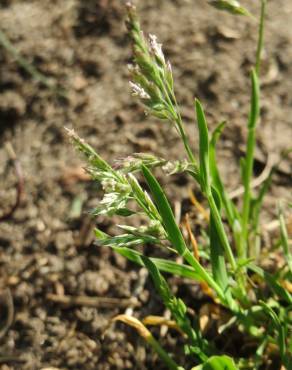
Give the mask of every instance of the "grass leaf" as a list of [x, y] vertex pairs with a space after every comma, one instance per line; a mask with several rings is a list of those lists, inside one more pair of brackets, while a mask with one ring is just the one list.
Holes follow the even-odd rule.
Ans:
[[251, 181], [253, 172], [254, 160], [254, 151], [256, 142], [255, 131], [259, 115], [259, 95], [260, 91], [258, 77], [254, 69], [251, 73], [251, 85], [252, 83], [250, 110], [248, 122], [248, 134], [246, 150], [246, 155], [244, 163], [244, 168], [242, 172], [242, 179], [244, 186], [244, 195], [243, 199], [242, 220], [242, 255], [239, 257], [245, 258], [248, 253], [248, 236], [250, 217], [251, 193]]
[[285, 328], [283, 324], [274, 310], [267, 304], [261, 300], [260, 304], [264, 309], [264, 310], [268, 315], [271, 319], [274, 326], [278, 335], [278, 338], [277, 338], [279, 346], [280, 354], [283, 360], [285, 358], [286, 346], [286, 342], [285, 338], [286, 338], [285, 332]]
[[292, 255], [290, 250], [289, 249], [289, 239], [286, 225], [283, 212], [281, 207], [279, 205], [279, 218], [280, 226], [281, 244], [283, 248], [284, 254], [290, 271], [292, 274]]
[[206, 193], [210, 191], [210, 185], [209, 152], [209, 142], [208, 129], [206, 120], [205, 115], [201, 103], [196, 98], [195, 102], [197, 121], [199, 132], [199, 146], [200, 168], [200, 172], [202, 191]]
[[[232, 299], [231, 293], [229, 287], [228, 275], [227, 273], [225, 260], [224, 253], [224, 249], [222, 246], [216, 227], [213, 216], [211, 214], [210, 223], [210, 253], [212, 269], [213, 279], [218, 283], [225, 294], [226, 297], [231, 303]], [[219, 209], [219, 204], [218, 207]]]
[[147, 167], [143, 166], [142, 169], [143, 174], [150, 189], [156, 206], [161, 216], [164, 227], [170, 241], [174, 249], [193, 267], [196, 272], [201, 278], [204, 281], [212, 288], [215, 290], [222, 302], [226, 301], [225, 300], [224, 294], [219, 286], [209, 274], [194, 257], [186, 245], [181, 232], [177, 224], [176, 224], [174, 216], [166, 196], [158, 182]]
[[180, 329], [187, 335], [192, 346], [198, 346], [199, 351], [197, 353], [201, 360], [205, 361], [207, 357], [204, 352], [204, 347], [206, 347], [206, 343], [202, 339], [200, 330], [195, 330], [195, 326], [193, 329], [189, 319], [187, 315], [187, 309], [184, 303], [181, 299], [177, 299], [171, 292], [169, 287], [166, 281], [160, 273], [156, 265], [148, 257], [142, 256], [143, 263], [148, 270], [151, 276], [156, 289], [163, 301], [165, 306], [169, 309], [172, 315]]
[[210, 173], [212, 182], [212, 186], [214, 186], [220, 195], [226, 214], [230, 227], [233, 228], [235, 220], [239, 218], [239, 214], [234, 204], [226, 192], [225, 187], [221, 179], [218, 169], [217, 165], [216, 152], [216, 144], [225, 126], [226, 122], [221, 122], [215, 129], [212, 135], [209, 146], [209, 159]]
[[265, 271], [261, 268], [260, 267], [253, 264], [249, 264], [248, 266], [247, 264], [247, 268], [258, 275], [264, 280], [267, 282], [267, 283], [271, 288], [278, 296], [289, 304], [292, 305], [292, 295], [278, 283], [276, 279], [269, 273]]
[[[185, 278], [194, 279], [192, 280], [202, 281], [201, 276], [196, 273], [190, 266], [176, 263], [176, 262], [160, 258], [155, 258], [151, 257], [150, 259], [157, 267], [160, 271], [168, 273], [179, 276]], [[142, 253], [136, 251], [126, 247], [119, 247], [111, 246], [115, 251], [129, 260], [141, 266], [145, 266], [142, 259]]]

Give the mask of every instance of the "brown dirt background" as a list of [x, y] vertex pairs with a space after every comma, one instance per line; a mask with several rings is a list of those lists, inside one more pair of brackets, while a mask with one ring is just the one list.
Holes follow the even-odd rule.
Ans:
[[[124, 2], [116, 0], [0, 0], [0, 28], [22, 55], [52, 81], [67, 91], [67, 97], [61, 97], [32, 79], [8, 51], [0, 46], [0, 204], [3, 212], [14, 202], [16, 190], [16, 179], [4, 145], [8, 140], [12, 143], [25, 175], [25, 198], [11, 219], [0, 224], [0, 288], [1, 292], [0, 328], [5, 327], [9, 314], [7, 287], [11, 291], [14, 308], [13, 320], [0, 339], [0, 369], [40, 369], [48, 367], [63, 369], [164, 369], [154, 353], [148, 350], [134, 332], [120, 325], [110, 328], [103, 339], [102, 335], [110, 318], [126, 310], [117, 303], [114, 307], [95, 308], [83, 306], [67, 307], [49, 301], [47, 294], [52, 293], [98, 297], [129, 298], [142, 278], [138, 269], [110, 251], [94, 247], [92, 232], [95, 223], [86, 212], [97, 203], [97, 190], [95, 186], [80, 179], [81, 161], [67, 141], [64, 126], [73, 127], [102, 155], [110, 161], [137, 151], [150, 152], [169, 158], [183, 158], [182, 146], [170, 126], [147, 117], [129, 92], [127, 66], [131, 53], [124, 25]], [[239, 185], [238, 159], [244, 149], [250, 85], [248, 74], [254, 60], [257, 31], [256, 22], [222, 13], [210, 7], [202, 0], [141, 0], [136, 2], [145, 31], [158, 35], [173, 66], [177, 94], [193, 147], [197, 148], [197, 133], [194, 122], [193, 97], [201, 98], [212, 129], [219, 120], [226, 119], [228, 123], [219, 146], [220, 164], [228, 189], [233, 190]], [[262, 77], [262, 118], [258, 133], [255, 174], [263, 170], [268, 156], [276, 155], [291, 145], [292, 89], [292, 2], [287, 0], [270, 0], [268, 7]], [[285, 160], [280, 166], [265, 205], [265, 218], [270, 221], [275, 218], [277, 201], [282, 198], [291, 199], [291, 161]], [[164, 314], [158, 298], [153, 294], [150, 281], [146, 281], [137, 297], [143, 306], [134, 310], [139, 318], [151, 313]], [[167, 189], [172, 201], [189, 208], [187, 190], [190, 181], [187, 177], [167, 179], [160, 177], [163, 183], [171, 183]], [[182, 280], [173, 279], [172, 286], [186, 297], [195, 311], [197, 290], [195, 285], [186, 286]], [[172, 333], [167, 332], [162, 342], [179, 357], [180, 340]], [[259, 1], [246, 1], [241, 2], [258, 15]], [[96, 221], [106, 231], [113, 225], [108, 219], [100, 218]], [[74, 214], [74, 205], [82, 203], [82, 214]]]

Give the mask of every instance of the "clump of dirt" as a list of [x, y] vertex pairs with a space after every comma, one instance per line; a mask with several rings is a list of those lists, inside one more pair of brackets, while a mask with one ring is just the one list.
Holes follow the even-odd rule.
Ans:
[[[25, 191], [21, 205], [9, 220], [0, 223], [0, 284], [1, 290], [0, 367], [4, 370], [55, 367], [61, 369], [164, 369], [156, 355], [149, 351], [133, 331], [120, 325], [108, 326], [112, 317], [131, 308], [140, 317], [150, 314], [163, 314], [163, 307], [152, 289], [151, 282], [142, 278], [138, 268], [106, 249], [94, 246], [93, 229], [96, 222], [105, 230], [111, 230], [113, 223], [102, 217], [95, 221], [86, 214], [97, 202], [98, 190], [81, 171], [82, 163], [68, 142], [64, 127], [73, 127], [109, 161], [136, 152], [150, 152], [166, 158], [182, 158], [183, 149], [173, 130], [166, 124], [145, 116], [143, 110], [129, 94], [127, 67], [131, 53], [124, 25], [124, 3], [111, 0], [82, 0], [26, 1], [0, 1], [0, 28], [21, 55], [60, 90], [50, 89], [38, 82], [20, 65], [6, 48], [0, 45], [0, 162], [0, 204], [3, 212], [15, 203], [17, 178], [4, 144], [10, 142], [21, 165], [25, 178]], [[248, 72], [254, 60], [257, 23], [249, 19], [233, 17], [210, 8], [203, 0], [195, 1], [143, 0], [138, 3], [144, 30], [158, 35], [173, 66], [178, 98], [193, 147], [197, 148], [197, 134], [194, 121], [193, 98], [198, 96], [204, 103], [211, 129], [222, 119], [229, 121], [220, 145], [220, 166], [229, 191], [236, 189], [239, 183], [239, 155], [243, 154], [249, 98]], [[280, 0], [269, 4], [263, 67], [262, 116], [259, 131], [259, 144], [256, 156], [257, 171], [261, 172], [270, 156], [276, 156], [291, 144], [291, 63], [292, 57], [290, 17], [292, 4]], [[270, 194], [266, 201], [265, 220], [274, 220], [277, 199], [289, 196], [291, 162], [285, 159], [277, 171]], [[182, 205], [182, 212], [191, 208], [188, 196], [189, 179], [163, 179], [172, 202]], [[201, 296], [197, 285], [187, 286], [179, 279], [173, 279], [172, 285], [189, 303], [196, 313]], [[162, 343], [182, 362], [178, 348], [182, 348], [181, 339], [170, 331], [162, 335]], [[252, 12], [258, 12], [257, 3], [246, 1]], [[140, 284], [135, 302], [130, 299]]]

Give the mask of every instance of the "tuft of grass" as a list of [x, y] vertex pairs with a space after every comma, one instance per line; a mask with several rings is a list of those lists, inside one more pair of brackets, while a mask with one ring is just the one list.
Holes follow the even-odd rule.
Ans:
[[[71, 129], [67, 131], [75, 146], [85, 157], [88, 165], [87, 170], [94, 180], [101, 185], [104, 195], [97, 208], [92, 211], [94, 215], [120, 216], [126, 224], [117, 225], [122, 232], [118, 235], [109, 235], [99, 229], [95, 231], [98, 246], [109, 247], [131, 261], [147, 269], [159, 296], [172, 315], [172, 324], [184, 338], [186, 358], [191, 358], [191, 370], [240, 369], [265, 369], [272, 358], [277, 358], [283, 368], [292, 369], [291, 349], [292, 345], [292, 298], [291, 293], [292, 257], [283, 210], [279, 207], [280, 239], [278, 245], [283, 247], [284, 265], [277, 273], [268, 272], [258, 264], [262, 257], [258, 245], [261, 230], [259, 220], [264, 197], [272, 180], [273, 168], [256, 196], [252, 192], [252, 183], [256, 137], [256, 129], [260, 116], [260, 65], [263, 42], [266, 1], [262, 0], [255, 68], [251, 72], [251, 91], [249, 119], [247, 124], [248, 132], [245, 157], [241, 159], [243, 191], [242, 208], [237, 207], [229, 197], [218, 169], [216, 157], [216, 144], [225, 125], [222, 121], [210, 135], [203, 106], [197, 98], [194, 102], [199, 138], [198, 156], [194, 153], [185, 129], [175, 94], [174, 83], [170, 62], [165, 59], [162, 48], [155, 35], [144, 36], [134, 7], [131, 3], [127, 4], [127, 28], [133, 45], [133, 65], [129, 66], [132, 94], [140, 100], [148, 114], [168, 122], [176, 131], [183, 143], [185, 150], [185, 159], [175, 161], [159, 158], [150, 153], [137, 153], [118, 161], [112, 166], [103, 159]], [[160, 168], [169, 175], [186, 172], [198, 186], [209, 207], [210, 217], [206, 217], [208, 228], [200, 232], [208, 242], [204, 254], [207, 264], [198, 259], [198, 248], [194, 251], [176, 222], [171, 206], [163, 189], [153, 173], [155, 168]], [[163, 273], [181, 276], [198, 282], [203, 290], [218, 308], [227, 311], [229, 319], [221, 324], [217, 332], [216, 341], [205, 335], [197, 318], [192, 319], [185, 303], [173, 293]], [[123, 322], [133, 327], [157, 353], [169, 369], [185, 370], [171, 355], [166, 352], [145, 326], [158, 320], [140, 320], [130, 315], [120, 315], [114, 320]], [[236, 354], [231, 358], [218, 344], [220, 337], [232, 328], [254, 344], [255, 352], [244, 358]], [[180, 256], [181, 263], [145, 255], [135, 250], [136, 246], [147, 245], [157, 248], [167, 248], [174, 256]], [[238, 2], [231, 1], [210, 1], [211, 5], [234, 14], [251, 15]], [[131, 217], [141, 218], [140, 227], [131, 227], [127, 221]], [[137, 178], [138, 172], [144, 178], [148, 191], [142, 187]], [[255, 249], [259, 252], [255, 259], [252, 253]], [[189, 232], [192, 236], [192, 244], [196, 243], [189, 226]], [[177, 359], [182, 364], [186, 364], [186, 359]]]

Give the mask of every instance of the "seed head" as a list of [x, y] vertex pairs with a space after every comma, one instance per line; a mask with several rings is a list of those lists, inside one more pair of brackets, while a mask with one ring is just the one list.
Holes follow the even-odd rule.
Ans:
[[132, 92], [133, 96], [137, 96], [141, 98], [141, 99], [150, 100], [150, 95], [145, 91], [143, 87], [142, 87], [138, 84], [131, 81], [129, 81], [129, 83], [132, 89]]
[[128, 18], [126, 22], [126, 25], [129, 31], [139, 31], [140, 29], [139, 24], [137, 20], [136, 8], [131, 2], [127, 2], [126, 5], [127, 12], [128, 16]]
[[149, 39], [150, 51], [158, 60], [161, 64], [165, 65], [165, 60], [164, 55], [162, 49], [162, 44], [159, 44], [157, 41], [157, 36], [152, 34], [149, 34]]
[[115, 179], [111, 178], [106, 178], [102, 180], [101, 179], [101, 184], [104, 191], [110, 193], [108, 192], [113, 192], [115, 189], [117, 181], [116, 183]]
[[79, 137], [77, 133], [76, 133], [74, 129], [72, 129], [65, 127], [65, 129], [67, 132], [67, 134], [69, 138], [70, 139], [75, 142], [79, 142], [81, 144], [85, 144], [85, 140]]
[[186, 171], [189, 167], [189, 164], [187, 160], [181, 160], [183, 161], [176, 160], [178, 161], [169, 161], [162, 167], [163, 171], [165, 171], [167, 175], [171, 175], [182, 172]]

